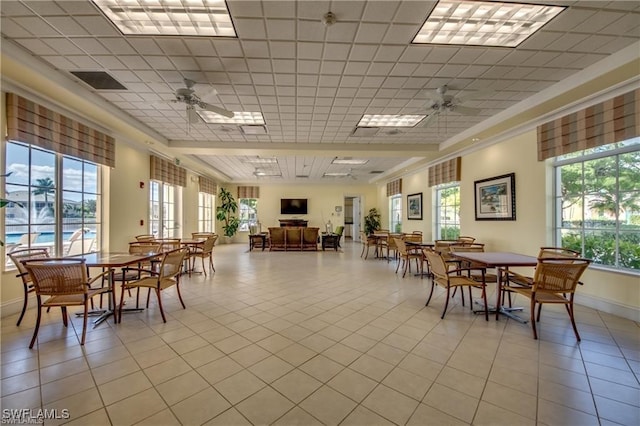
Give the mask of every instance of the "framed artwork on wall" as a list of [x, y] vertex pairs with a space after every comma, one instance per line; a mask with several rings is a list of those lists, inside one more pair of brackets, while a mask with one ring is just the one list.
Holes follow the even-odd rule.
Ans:
[[474, 192], [475, 204], [475, 220], [516, 220], [515, 173], [511, 173], [486, 179], [478, 180], [474, 182], [475, 194]]
[[409, 220], [422, 220], [422, 193], [416, 193], [414, 194], [409, 194], [407, 197], [407, 216]]

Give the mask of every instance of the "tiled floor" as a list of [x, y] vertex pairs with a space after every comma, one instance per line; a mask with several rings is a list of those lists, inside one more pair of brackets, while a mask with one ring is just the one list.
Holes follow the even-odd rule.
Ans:
[[[2, 320], [2, 408], [68, 408], [72, 425], [128, 424], [243, 425], [256, 424], [425, 425], [466, 424], [519, 425], [530, 424], [553, 425], [640, 424], [640, 324], [579, 306], [576, 317], [583, 341], [577, 344], [563, 308], [545, 307], [537, 341], [532, 339], [530, 327], [510, 320], [486, 321], [453, 299], [445, 319], [440, 321], [443, 293], [438, 289], [429, 307], [424, 306], [430, 281], [416, 277], [395, 275], [392, 262], [359, 258], [359, 246], [346, 243], [343, 252], [246, 252], [248, 245], [222, 245], [215, 248], [216, 274], [183, 279], [182, 288], [187, 310], [182, 310], [171, 290], [163, 297], [169, 320], [163, 324], [156, 306], [142, 313], [125, 315], [121, 324], [105, 323], [88, 332], [86, 346], [79, 346], [80, 323], [76, 318], [66, 331], [57, 310], [45, 315], [35, 350], [27, 349], [36, 313], [31, 309], [20, 328], [15, 326], [15, 315]], [[47, 425], [70, 420], [50, 420]]]

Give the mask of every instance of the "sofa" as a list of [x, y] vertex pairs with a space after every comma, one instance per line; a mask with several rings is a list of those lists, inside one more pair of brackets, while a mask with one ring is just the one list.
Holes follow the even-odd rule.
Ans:
[[315, 227], [269, 227], [270, 251], [287, 250], [318, 250], [318, 244], [319, 228]]

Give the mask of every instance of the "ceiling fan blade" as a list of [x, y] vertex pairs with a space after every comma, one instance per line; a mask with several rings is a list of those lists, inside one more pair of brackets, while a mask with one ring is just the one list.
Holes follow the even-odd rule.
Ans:
[[187, 114], [188, 120], [190, 124], [197, 124], [199, 121], [199, 117], [196, 111], [195, 112], [195, 107], [190, 106], [188, 107], [187, 108]]
[[484, 89], [479, 91], [471, 92], [462, 96], [458, 96], [454, 98], [454, 103], [459, 104], [472, 100], [482, 99], [487, 97], [491, 95], [496, 91], [488, 89]]
[[418, 127], [428, 127], [430, 123], [434, 120], [437, 115], [439, 115], [437, 111], [436, 111], [424, 118], [420, 124], [419, 123]]
[[228, 118], [233, 118], [234, 116], [234, 112], [226, 110], [226, 109], [212, 105], [208, 103], [204, 102], [199, 102], [198, 104], [202, 109], [213, 112], [220, 115], [224, 116]]
[[452, 107], [452, 111], [459, 114], [469, 116], [474, 116], [478, 115], [481, 111], [481, 109], [477, 108], [466, 107], [459, 105], [455, 105]]

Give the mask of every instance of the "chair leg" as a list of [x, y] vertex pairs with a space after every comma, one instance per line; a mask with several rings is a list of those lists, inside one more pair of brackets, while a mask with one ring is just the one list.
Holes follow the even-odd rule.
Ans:
[[464, 289], [465, 288], [461, 288], [461, 298], [463, 308], [465, 306]]
[[65, 306], [63, 306], [62, 308], [61, 306], [61, 311], [62, 315], [63, 323], [65, 327], [68, 327], [68, 319], [67, 310]]
[[[124, 305], [124, 300], [125, 286], [124, 283], [121, 287], [121, 295], [118, 310], [115, 314], [117, 315], [117, 322], [119, 323], [121, 322], [123, 305]], [[137, 290], [139, 296], [139, 287]], [[136, 302], [136, 304], [136, 309], [138, 306]]]
[[202, 266], [204, 275], [205, 275], [206, 278], [207, 275], [205, 266], [204, 255], [201, 259]]
[[28, 298], [28, 289], [27, 285], [23, 283], [24, 289], [24, 298], [21, 313], [17, 322], [16, 326], [19, 326], [25, 314], [27, 308]]
[[580, 335], [579, 335], [576, 324], [575, 323], [574, 313], [573, 296], [573, 292], [570, 297], [570, 301], [568, 305], [570, 318], [573, 329], [577, 340], [581, 341]]
[[486, 321], [489, 321], [488, 312], [488, 307], [486, 293], [486, 285], [483, 285], [482, 288], [482, 294], [484, 306], [485, 316]]
[[84, 306], [83, 325], [81, 341], [80, 345], [84, 345], [86, 336], [87, 323], [88, 315], [88, 302], [89, 301], [85, 300]]
[[537, 339], [537, 334], [535, 318], [535, 307], [536, 303], [535, 299], [535, 295], [532, 295], [530, 308], [531, 314], [530, 320], [532, 325], [533, 335], [534, 339], [538, 340]]
[[434, 281], [432, 279], [432, 283], [430, 293], [425, 305], [426, 306], [428, 306], [432, 297], [434, 290], [435, 285], [436, 285]]
[[161, 292], [159, 288], [156, 288], [155, 291], [157, 296], [159, 309], [160, 309], [161, 315], [164, 323], [166, 323], [166, 318], [163, 309], [161, 298]]
[[214, 273], [216, 272], [215, 269], [213, 261], [213, 257], [211, 254], [209, 257], [209, 261], [210, 267]]
[[400, 259], [397, 263], [396, 270], [395, 272], [397, 273], [399, 269], [401, 262], [404, 262], [404, 259], [400, 258], [402, 259], [400, 262]]
[[[538, 322], [540, 321], [542, 305], [541, 302], [539, 305], [538, 303], [537, 317], [536, 321]], [[566, 304], [565, 306], [567, 306]]]
[[180, 288], [179, 283], [176, 283], [176, 289], [179, 299], [180, 302], [184, 310], [186, 307], [181, 296]]
[[37, 299], [37, 310], [38, 308], [36, 323], [33, 336], [32, 337], [29, 347], [29, 349], [32, 349], [35, 343], [38, 334], [41, 318], [41, 312], [42, 308], [41, 303], [41, 298], [38, 294]]
[[441, 319], [444, 319], [444, 317], [446, 313], [449, 301], [450, 295], [450, 287], [451, 286], [447, 285], [447, 292], [445, 300], [445, 303], [442, 315], [441, 314]]

